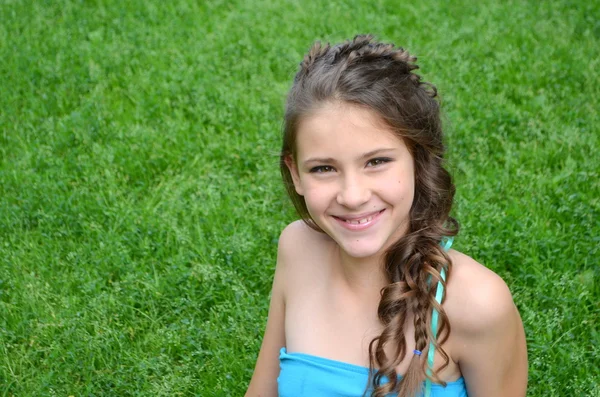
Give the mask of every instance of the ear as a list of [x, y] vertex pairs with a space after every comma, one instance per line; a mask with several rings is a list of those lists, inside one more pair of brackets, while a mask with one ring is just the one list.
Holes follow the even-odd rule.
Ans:
[[298, 170], [297, 166], [294, 159], [291, 155], [287, 156], [286, 156], [284, 161], [291, 175], [297, 195], [303, 196], [303, 190], [301, 186], [299, 173]]

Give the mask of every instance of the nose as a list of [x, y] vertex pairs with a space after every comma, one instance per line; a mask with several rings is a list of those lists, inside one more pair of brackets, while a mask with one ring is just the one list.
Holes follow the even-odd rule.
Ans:
[[364, 181], [357, 175], [346, 175], [342, 180], [337, 196], [337, 203], [349, 208], [358, 208], [369, 201], [371, 196], [371, 190], [366, 181]]

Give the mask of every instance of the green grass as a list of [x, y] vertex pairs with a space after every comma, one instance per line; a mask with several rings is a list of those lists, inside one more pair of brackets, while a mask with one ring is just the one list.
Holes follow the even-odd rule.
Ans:
[[530, 364], [530, 396], [600, 396], [600, 249], [599, 117], [600, 99], [600, 3], [594, 2], [457, 1], [453, 2], [323, 1], [303, 5], [293, 1], [8, 1], [0, 6], [0, 396], [242, 395], [251, 375], [264, 328], [278, 233], [295, 216], [279, 181], [277, 156], [284, 97], [304, 52], [315, 39], [336, 42], [366, 31], [408, 48], [419, 57], [423, 75], [438, 86], [444, 105], [450, 166], [458, 187], [455, 214], [463, 228], [455, 245], [504, 277], [510, 285], [526, 327]]

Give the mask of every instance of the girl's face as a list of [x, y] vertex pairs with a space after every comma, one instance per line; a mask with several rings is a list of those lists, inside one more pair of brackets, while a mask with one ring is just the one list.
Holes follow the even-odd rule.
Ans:
[[316, 224], [334, 240], [347, 255], [357, 258], [366, 258], [380, 254], [408, 230], [409, 216], [414, 194], [414, 169], [413, 158], [403, 141], [394, 134], [377, 113], [369, 109], [351, 104], [337, 102], [328, 104], [301, 120], [297, 130], [295, 159], [288, 158], [286, 163], [291, 173], [297, 194], [303, 196], [310, 215]]

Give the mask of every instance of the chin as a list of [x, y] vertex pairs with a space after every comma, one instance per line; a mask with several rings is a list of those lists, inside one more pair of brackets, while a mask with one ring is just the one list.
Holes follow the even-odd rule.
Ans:
[[383, 244], [364, 244], [364, 243], [356, 245], [344, 243], [339, 244], [341, 248], [348, 256], [359, 259], [364, 259], [379, 255], [384, 253], [384, 249]]

